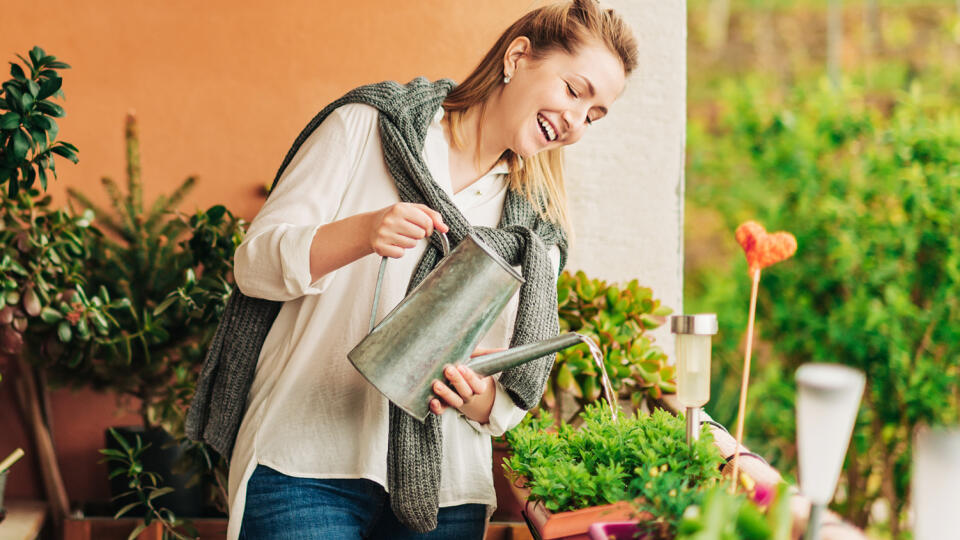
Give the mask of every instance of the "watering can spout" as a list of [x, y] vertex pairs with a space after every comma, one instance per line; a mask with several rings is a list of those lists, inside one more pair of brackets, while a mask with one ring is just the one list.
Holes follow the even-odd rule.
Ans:
[[487, 376], [521, 365], [527, 362], [562, 350], [581, 342], [580, 336], [573, 332], [561, 334], [555, 337], [505, 350], [479, 356], [473, 358], [465, 364], [480, 375]]

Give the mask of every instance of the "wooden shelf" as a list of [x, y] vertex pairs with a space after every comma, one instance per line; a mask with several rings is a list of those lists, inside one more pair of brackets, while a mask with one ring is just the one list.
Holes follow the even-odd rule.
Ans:
[[35, 540], [39, 535], [47, 516], [47, 505], [44, 501], [28, 500], [15, 500], [6, 500], [4, 505], [7, 512], [6, 518], [0, 524], [0, 538], [7, 540]]
[[[64, 525], [64, 540], [125, 540], [141, 521], [134, 518], [121, 518], [117, 520], [107, 517], [92, 517], [81, 519], [68, 518]], [[533, 540], [525, 524], [517, 523], [491, 523], [487, 529], [486, 540]], [[190, 519], [198, 530], [200, 540], [222, 540], [225, 536], [227, 525], [226, 519], [198, 519]], [[139, 534], [141, 540], [158, 540], [163, 537], [159, 525], [155, 524]], [[7, 540], [5, 528], [6, 520], [0, 527], [0, 538]]]

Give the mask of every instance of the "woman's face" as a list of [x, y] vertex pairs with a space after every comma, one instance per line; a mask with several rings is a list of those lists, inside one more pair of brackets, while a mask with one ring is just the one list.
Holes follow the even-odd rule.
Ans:
[[625, 76], [621, 61], [601, 42], [587, 41], [572, 55], [562, 51], [551, 52], [539, 60], [531, 60], [529, 41], [521, 36], [511, 44], [504, 61], [504, 72], [511, 76], [511, 81], [503, 86], [494, 108], [490, 112], [492, 122], [508, 148], [522, 157], [527, 157], [547, 149], [560, 147], [577, 142], [583, 135], [591, 123], [602, 119], [624, 88]]

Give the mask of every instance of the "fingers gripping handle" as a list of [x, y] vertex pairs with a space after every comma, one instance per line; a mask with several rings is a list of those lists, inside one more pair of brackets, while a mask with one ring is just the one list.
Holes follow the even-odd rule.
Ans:
[[[370, 320], [369, 329], [371, 332], [375, 326], [376, 318], [376, 314], [378, 309], [383, 280], [388, 257], [382, 257], [378, 273], [373, 302], [373, 307]], [[446, 234], [440, 232], [435, 230], [434, 234], [439, 235], [439, 239], [442, 251], [442, 257], [446, 257], [450, 251], [450, 245]]]

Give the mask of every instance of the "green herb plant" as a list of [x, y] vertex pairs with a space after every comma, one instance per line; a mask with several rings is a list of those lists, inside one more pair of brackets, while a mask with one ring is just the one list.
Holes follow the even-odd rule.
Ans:
[[[659, 327], [672, 310], [653, 297], [652, 289], [640, 286], [635, 279], [623, 287], [587, 277], [582, 271], [575, 274], [564, 272], [558, 279], [558, 312], [561, 330], [581, 333], [596, 341], [604, 355], [604, 365], [619, 399], [629, 399], [638, 407], [645, 397], [659, 398], [663, 392], [672, 393], [676, 391], [675, 368], [667, 363], [667, 356], [654, 342], [648, 331]], [[576, 418], [586, 405], [595, 401], [602, 395], [601, 374], [586, 345], [581, 344], [559, 352], [540, 406], [562, 421]], [[572, 411], [563, 405], [570, 397], [576, 406]]]
[[598, 403], [585, 405], [579, 429], [562, 422], [556, 428], [549, 412], [543, 411], [538, 418], [531, 415], [506, 435], [513, 455], [505, 460], [504, 471], [514, 481], [522, 481], [530, 490], [530, 500], [541, 501], [549, 511], [559, 512], [623, 501], [634, 501], [638, 511], [652, 514], [652, 519], [641, 522], [641, 529], [657, 538], [672, 538], [684, 510], [701, 500], [704, 488], [714, 485], [720, 480], [719, 464], [723, 461], [708, 429], [704, 429], [700, 439], [691, 447], [685, 443], [685, 420], [659, 409], [650, 414], [639, 412], [612, 419], [609, 409]]

